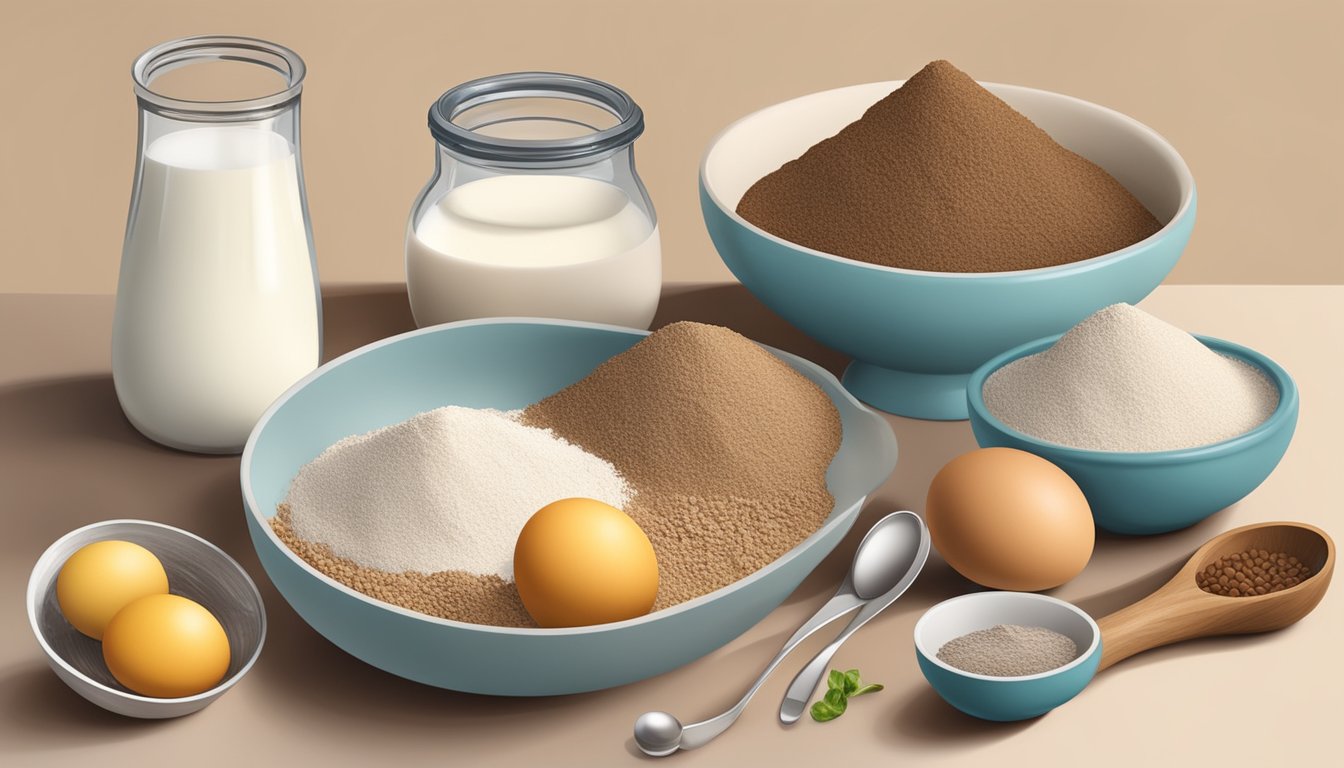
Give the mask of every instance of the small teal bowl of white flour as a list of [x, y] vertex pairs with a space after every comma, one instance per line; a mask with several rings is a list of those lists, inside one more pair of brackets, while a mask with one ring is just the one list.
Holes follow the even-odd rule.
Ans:
[[633, 619], [592, 626], [555, 629], [501, 627], [436, 618], [366, 596], [319, 571], [286, 546], [269, 523], [299, 470], [333, 444], [450, 405], [506, 411], [527, 406], [588, 375], [595, 367], [643, 339], [648, 333], [619, 327], [569, 321], [501, 318], [438, 325], [375, 342], [322, 366], [279, 398], [259, 420], [242, 455], [241, 482], [250, 535], [264, 569], [283, 597], [309, 625], [340, 648], [375, 667], [421, 683], [472, 693], [517, 696], [559, 695], [608, 688], [660, 674], [713, 651], [751, 627], [780, 604], [842, 539], [858, 516], [866, 497], [889, 476], [896, 462], [896, 441], [885, 419], [860, 404], [826, 370], [795, 355], [769, 350], [829, 396], [844, 427], [841, 445], [825, 476], [836, 503], [821, 527], [784, 555], [743, 579], [689, 601]]
[[1011, 447], [1041, 456], [1067, 472], [1085, 494], [1097, 526], [1120, 534], [1151, 535], [1186, 528], [1243, 499], [1268, 477], [1284, 455], [1295, 431], [1299, 407], [1298, 389], [1285, 369], [1264, 354], [1228, 341], [1186, 333], [1126, 304], [1104, 308], [1065, 334], [1032, 341], [993, 358], [972, 374], [967, 394], [972, 429], [980, 447]]

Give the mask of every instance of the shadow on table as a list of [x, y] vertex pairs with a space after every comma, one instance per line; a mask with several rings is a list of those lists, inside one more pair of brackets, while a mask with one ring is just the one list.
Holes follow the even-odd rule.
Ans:
[[6, 504], [23, 514], [25, 523], [0, 540], [0, 551], [31, 564], [53, 540], [71, 530], [96, 521], [121, 517], [154, 520], [193, 530], [236, 554], [243, 545], [236, 457], [199, 456], [165, 448], [141, 436], [122, 415], [109, 374], [19, 384], [0, 388], [0, 421], [6, 433], [0, 444], [0, 483], [6, 490]]
[[123, 717], [106, 711], [86, 701], [59, 680], [44, 662], [34, 661], [9, 667], [0, 673], [0, 717], [10, 726], [4, 750], [18, 752], [47, 752], [56, 741], [67, 747], [105, 744], [145, 738], [173, 727], [174, 720], [141, 720]]
[[957, 710], [943, 700], [929, 686], [921, 685], [911, 694], [891, 708], [891, 716], [880, 719], [876, 734], [884, 743], [896, 747], [909, 747], [913, 744], [949, 746], [961, 751], [1011, 737], [1035, 725], [1049, 715], [1030, 720], [1005, 723], [980, 720]]
[[324, 360], [330, 360], [370, 342], [416, 329], [404, 284], [391, 284], [326, 286], [323, 291], [323, 326]]
[[1147, 571], [1133, 574], [1126, 580], [1108, 589], [1073, 602], [1094, 618], [1099, 619], [1146, 597], [1169, 581], [1182, 568], [1197, 549], [1226, 528], [1225, 518], [1232, 506], [1188, 528], [1163, 534], [1148, 536], [1126, 536], [1098, 530], [1090, 567], [1103, 567], [1110, 566], [1109, 570], [1117, 570], [1114, 566], [1118, 563], [1128, 567], [1134, 562], [1133, 551], [1142, 550], [1145, 559], [1157, 557], [1159, 564]]

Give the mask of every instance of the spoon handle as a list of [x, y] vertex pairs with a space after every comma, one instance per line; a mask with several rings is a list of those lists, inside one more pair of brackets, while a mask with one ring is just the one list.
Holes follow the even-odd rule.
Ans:
[[1252, 598], [1214, 597], [1194, 586], [1194, 570], [1187, 565], [1170, 582], [1139, 601], [1097, 620], [1102, 638], [1102, 655], [1097, 669], [1101, 671], [1133, 655], [1155, 648], [1200, 637], [1257, 632], [1284, 625], [1272, 620], [1275, 613], [1286, 605], [1282, 599], [1254, 603], [1248, 602]]
[[1193, 616], [1182, 597], [1165, 587], [1139, 601], [1097, 620], [1102, 639], [1102, 655], [1098, 667], [1099, 671], [1140, 652], [1189, 638], [1199, 633], [1196, 623], [1189, 621]]
[[779, 716], [781, 721], [786, 724], [794, 723], [801, 717], [817, 685], [825, 674], [833, 655], [846, 640], [869, 621], [896, 601], [910, 586], [918, 576], [929, 554], [930, 538], [926, 533], [921, 538], [918, 550], [909, 570], [891, 590], [867, 602], [840, 634], [825, 647], [795, 676], [781, 704]]
[[789, 724], [797, 721], [806, 709], [807, 703], [822, 677], [826, 672], [832, 656], [849, 636], [880, 610], [869, 610], [875, 607], [871, 602], [850, 623], [839, 635], [819, 652], [795, 677], [790, 685], [782, 703], [779, 716], [782, 722]]
[[753, 684], [733, 707], [718, 716], [685, 726], [681, 732], [680, 749], [693, 749], [707, 743], [725, 730], [734, 722], [763, 683], [785, 657], [802, 642], [823, 627], [865, 602], [852, 592], [851, 582], [848, 577], [837, 593], [831, 598], [806, 622], [800, 627], [766, 666]]

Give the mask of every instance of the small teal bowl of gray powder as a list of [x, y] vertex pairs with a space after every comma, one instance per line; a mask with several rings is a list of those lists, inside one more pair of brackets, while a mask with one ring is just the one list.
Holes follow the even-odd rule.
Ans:
[[969, 594], [943, 601], [928, 610], [914, 627], [914, 644], [920, 669], [934, 690], [953, 707], [977, 718], [995, 721], [1016, 721], [1037, 717], [1066, 702], [1082, 691], [1094, 676], [1101, 658], [1101, 632], [1093, 619], [1082, 610], [1066, 602], [1040, 594], [996, 591]]
[[1000, 354], [972, 374], [967, 392], [971, 426], [979, 445], [1015, 448], [1039, 455], [1063, 469], [1085, 493], [1097, 526], [1116, 533], [1145, 536], [1186, 528], [1243, 499], [1269, 476], [1285, 453], [1295, 430], [1299, 406], [1298, 390], [1288, 373], [1267, 356], [1231, 342], [1187, 333], [1127, 304], [1116, 304], [1094, 314], [1063, 335], [1041, 339]]

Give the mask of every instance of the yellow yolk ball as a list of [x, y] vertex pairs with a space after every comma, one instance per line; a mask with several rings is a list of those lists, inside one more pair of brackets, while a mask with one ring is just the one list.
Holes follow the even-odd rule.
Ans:
[[103, 640], [103, 656], [109, 670], [122, 685], [141, 695], [162, 698], [179, 698], [203, 692], [218, 684], [228, 670], [231, 656], [227, 635], [217, 619], [204, 606], [179, 595], [164, 594], [144, 597], [126, 606], [108, 623]]
[[86, 545], [70, 556], [63, 565], [57, 577], [56, 588], [57, 601], [63, 615], [80, 632], [95, 639], [102, 639], [106, 626], [113, 616], [129, 603], [144, 596], [169, 593], [168, 579], [163, 565], [154, 554], [144, 547], [127, 541], [105, 540]]
[[571, 627], [615, 622], [644, 615], [652, 608], [658, 589], [658, 565], [652, 544], [639, 526], [621, 510], [594, 499], [574, 498], [553, 502], [534, 514], [521, 531], [514, 550], [514, 579], [524, 606], [541, 627]]

